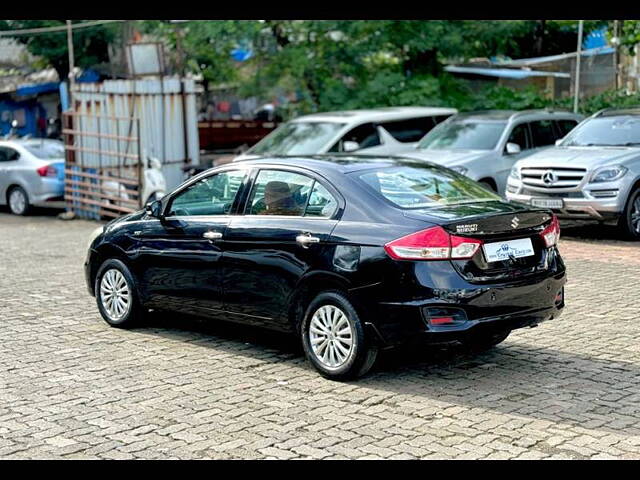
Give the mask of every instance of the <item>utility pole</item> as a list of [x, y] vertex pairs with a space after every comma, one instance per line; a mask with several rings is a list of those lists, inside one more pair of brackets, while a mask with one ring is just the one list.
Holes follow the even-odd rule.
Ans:
[[583, 20], [579, 20], [578, 33], [578, 37], [575, 67], [575, 76], [574, 99], [574, 113], [578, 113], [578, 108], [580, 88], [580, 76], [581, 56], [583, 36]]
[[74, 60], [74, 55], [72, 31], [72, 25], [71, 20], [66, 20], [67, 28], [68, 57], [69, 65], [69, 101], [72, 111], [74, 106], [73, 99], [73, 93], [75, 85], [75, 78], [74, 71], [75, 67]]

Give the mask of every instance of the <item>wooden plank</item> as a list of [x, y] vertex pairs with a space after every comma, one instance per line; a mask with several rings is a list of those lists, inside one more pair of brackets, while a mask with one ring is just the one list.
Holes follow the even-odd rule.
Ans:
[[68, 145], [65, 145], [65, 149], [82, 152], [118, 157], [135, 159], [139, 159], [139, 155], [135, 154], [130, 154], [117, 152], [106, 150], [102, 150], [85, 147], [81, 147]]
[[100, 197], [100, 199], [105, 199], [120, 203], [124, 206], [129, 205], [133, 208], [139, 208], [138, 205], [139, 205], [137, 200], [128, 199], [99, 192], [85, 190], [83, 189], [70, 187], [64, 189], [65, 193], [69, 193], [70, 195], [75, 194], [87, 195], [93, 198]]
[[65, 201], [72, 204], [75, 203], [85, 204], [115, 210], [126, 213], [132, 213], [138, 209], [133, 209], [116, 205], [110, 204], [106, 202], [101, 202], [89, 199], [85, 197], [69, 196], [65, 191]]
[[138, 192], [126, 189], [119, 189], [114, 187], [104, 186], [104, 184], [92, 183], [85, 182], [66, 178], [64, 183], [72, 187], [76, 185], [82, 187], [92, 188], [95, 189], [99, 189], [103, 192], [115, 192], [119, 193], [122, 191], [133, 197], [138, 198], [139, 196]]
[[91, 178], [101, 180], [114, 181], [125, 184], [129, 185], [138, 186], [139, 184], [138, 180], [134, 180], [118, 177], [113, 177], [85, 172], [71, 170], [66, 168], [64, 171], [65, 175], [74, 176], [78, 176], [86, 178]]
[[88, 132], [84, 132], [77, 130], [67, 129], [63, 129], [61, 133], [65, 134], [83, 136], [89, 136], [103, 138], [118, 140], [133, 142], [137, 142], [138, 138], [134, 137], [124, 136], [111, 134], [101, 133]]
[[63, 112], [63, 115], [72, 117], [77, 116], [99, 118], [115, 120], [132, 121], [136, 121], [139, 120], [135, 117], [128, 117], [108, 115], [98, 115], [91, 113], [83, 113], [72, 111]]

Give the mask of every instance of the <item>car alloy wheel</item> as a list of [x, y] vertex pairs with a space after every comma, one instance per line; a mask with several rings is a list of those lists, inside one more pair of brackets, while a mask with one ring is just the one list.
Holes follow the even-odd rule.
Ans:
[[116, 269], [109, 269], [103, 274], [100, 284], [100, 297], [104, 310], [112, 321], [116, 322], [126, 316], [131, 308], [132, 300], [131, 291], [126, 279], [122, 273]]
[[317, 360], [326, 368], [331, 370], [339, 368], [347, 362], [354, 353], [355, 341], [355, 334], [351, 323], [347, 315], [339, 307], [332, 305], [325, 305], [316, 310], [311, 319], [309, 329], [309, 340], [312, 351]]
[[27, 205], [27, 199], [24, 191], [20, 188], [14, 188], [11, 192], [9, 196], [9, 205], [12, 212], [17, 215], [21, 215], [25, 212]]

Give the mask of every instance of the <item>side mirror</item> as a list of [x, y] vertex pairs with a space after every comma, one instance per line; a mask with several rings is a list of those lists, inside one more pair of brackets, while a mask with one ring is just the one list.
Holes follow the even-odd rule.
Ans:
[[518, 144], [510, 142], [506, 144], [506, 153], [509, 155], [517, 154], [521, 152], [521, 148]]
[[344, 141], [343, 144], [343, 151], [346, 152], [351, 152], [359, 149], [359, 143], [354, 141]]
[[555, 146], [560, 146], [560, 145], [564, 139], [565, 138], [560, 138], [555, 141]]
[[155, 201], [148, 203], [145, 207], [145, 212], [149, 215], [155, 218], [161, 219], [162, 217], [162, 204], [160, 200], [155, 200]]

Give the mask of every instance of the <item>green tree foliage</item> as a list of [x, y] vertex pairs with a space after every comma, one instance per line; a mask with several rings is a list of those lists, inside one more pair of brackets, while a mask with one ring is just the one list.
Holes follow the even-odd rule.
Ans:
[[[443, 73], [444, 61], [464, 61], [472, 57], [500, 56], [523, 57], [574, 51], [577, 39], [577, 21], [478, 21], [456, 20], [402, 21], [380, 20], [359, 21], [345, 20], [268, 20], [264, 21], [193, 21], [184, 26], [182, 46], [193, 70], [203, 73], [207, 80], [216, 83], [236, 83], [242, 94], [269, 98], [294, 91], [300, 100], [294, 104], [290, 115], [325, 110], [394, 105], [451, 105], [460, 108], [481, 108], [488, 105], [498, 108], [517, 108], [546, 104], [544, 99], [530, 91], [518, 93], [495, 87], [479, 94], [471, 92], [465, 84]], [[255, 56], [240, 66], [231, 59], [230, 51], [240, 45], [251, 45]], [[174, 27], [164, 22], [147, 22], [147, 31], [155, 31], [172, 40]], [[600, 26], [603, 22], [585, 21], [585, 32]]]

